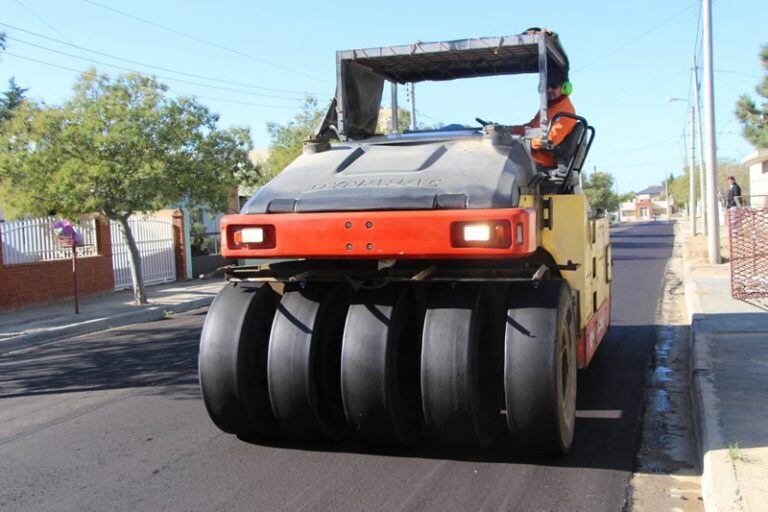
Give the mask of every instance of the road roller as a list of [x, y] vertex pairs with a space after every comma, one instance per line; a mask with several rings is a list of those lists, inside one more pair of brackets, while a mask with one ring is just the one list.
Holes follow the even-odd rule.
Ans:
[[[557, 33], [534, 28], [518, 35], [336, 51], [337, 89], [325, 116], [299, 157], [246, 201], [240, 213], [221, 218], [221, 254], [239, 263], [220, 268], [227, 282], [208, 310], [200, 341], [199, 376], [203, 402], [217, 428], [248, 440], [288, 443], [335, 443], [348, 436], [373, 445], [407, 445], [421, 442], [487, 451], [506, 435], [520, 452], [550, 456], [566, 455], [574, 439], [578, 370], [588, 366], [610, 325], [611, 259], [608, 218], [590, 207], [580, 185], [580, 175], [596, 130], [582, 117], [564, 112], [548, 117], [547, 80], [553, 69], [567, 74], [569, 62]], [[398, 131], [397, 85], [518, 74], [538, 74], [540, 98], [539, 125], [520, 132], [505, 124], [489, 122]], [[548, 137], [550, 127], [565, 115], [574, 127], [556, 147]], [[549, 169], [536, 161], [530, 142], [537, 137], [556, 162]], [[376, 129], [388, 115], [392, 130]], [[390, 105], [382, 109], [385, 88], [391, 95]]]

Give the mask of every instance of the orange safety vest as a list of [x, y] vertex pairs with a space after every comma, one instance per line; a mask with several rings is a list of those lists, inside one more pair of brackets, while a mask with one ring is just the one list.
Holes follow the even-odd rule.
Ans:
[[[572, 130], [576, 124], [575, 119], [565, 118], [561, 118], [552, 126], [548, 134], [549, 138], [555, 146], [559, 145]], [[575, 114], [575, 110], [568, 96], [563, 95], [548, 104], [548, 116], [551, 120], [557, 113], [566, 113]], [[557, 166], [554, 157], [553, 152], [548, 150], [533, 150], [532, 155], [535, 161], [545, 168], [553, 168]], [[540, 128], [540, 112], [537, 112], [534, 118], [524, 126], [532, 128]]]

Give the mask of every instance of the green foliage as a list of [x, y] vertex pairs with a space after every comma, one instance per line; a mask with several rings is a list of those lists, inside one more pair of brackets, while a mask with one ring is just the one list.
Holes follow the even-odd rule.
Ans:
[[276, 175], [301, 154], [304, 141], [311, 138], [325, 115], [326, 109], [319, 108], [317, 99], [309, 95], [305, 100], [299, 113], [290, 121], [283, 125], [273, 122], [267, 123], [267, 129], [270, 139], [269, 156], [266, 163], [266, 171], [263, 177], [263, 181], [267, 181]]
[[[742, 188], [742, 195], [748, 196], [750, 187], [749, 178], [749, 168], [730, 158], [719, 158], [717, 165], [717, 177], [716, 181], [718, 189], [723, 196], [727, 195], [729, 185], [726, 178], [733, 176]], [[670, 175], [667, 181], [670, 195], [673, 199], [675, 205], [681, 207], [688, 203], [689, 199], [689, 169], [687, 166], [681, 175], [677, 176]], [[701, 198], [699, 170], [698, 165], [694, 174], [697, 198]]]
[[13, 76], [9, 81], [7, 90], [3, 92], [0, 98], [0, 125], [11, 118], [15, 110], [19, 107], [25, 99], [24, 95], [28, 90], [17, 85]]
[[[385, 107], [380, 113], [376, 128], [376, 132], [380, 134], [389, 134], [393, 133], [392, 129], [391, 114], [391, 108]], [[402, 107], [398, 107], [398, 133], [402, 133], [410, 127], [411, 119], [410, 111]]]
[[[768, 148], [768, 73], [761, 82], [755, 88], [756, 93], [765, 99], [759, 107], [748, 95], [742, 95], [737, 102], [736, 115], [743, 125], [743, 134], [748, 141], [757, 147]], [[760, 57], [760, 62], [764, 69], [768, 72], [768, 46], [766, 45], [761, 48]]]
[[675, 177], [671, 175], [667, 182], [669, 194], [673, 201], [673, 204], [678, 207], [682, 207], [688, 203], [689, 199], [689, 168], [686, 167], [683, 174]]
[[152, 79], [134, 73], [113, 78], [91, 71], [83, 74], [75, 86], [73, 97], [59, 108], [24, 102], [0, 131], [0, 176], [13, 192], [8, 198], [13, 205], [34, 214], [55, 210], [60, 215], [74, 217], [80, 214], [98, 212], [114, 220], [136, 212], [157, 210], [184, 201], [188, 204], [207, 204], [214, 208], [225, 209], [230, 192], [240, 182], [253, 180], [256, 170], [246, 157], [252, 143], [245, 128], [221, 130], [216, 127], [218, 116], [191, 98], [170, 98], [166, 96], [167, 87]]
[[584, 175], [583, 182], [583, 190], [589, 201], [590, 205], [593, 209], [601, 209], [605, 211], [614, 211], [618, 210], [620, 198], [613, 189], [614, 185], [614, 177], [609, 173], [596, 171], [588, 175]]
[[0, 32], [0, 50], [5, 50], [6, 48], [6, 35], [4, 32]]
[[90, 71], [83, 74], [74, 87], [74, 95], [61, 106], [52, 107], [28, 101], [22, 102], [12, 117], [0, 126], [0, 183], [11, 206], [28, 213], [45, 214], [53, 212], [60, 216], [72, 218], [85, 214], [97, 212], [117, 222], [128, 244], [135, 302], [146, 303], [139, 254], [127, 220], [132, 213], [157, 210], [182, 202], [189, 206], [204, 204], [218, 210], [225, 210], [230, 195], [238, 184], [251, 182], [258, 178], [258, 172], [248, 159], [251, 141], [246, 128], [217, 129], [218, 116], [193, 99], [167, 97], [167, 87], [148, 77], [133, 73], [113, 78]]
[[629, 192], [619, 196], [619, 203], [622, 203], [632, 201], [635, 199], [637, 194], [634, 192]]

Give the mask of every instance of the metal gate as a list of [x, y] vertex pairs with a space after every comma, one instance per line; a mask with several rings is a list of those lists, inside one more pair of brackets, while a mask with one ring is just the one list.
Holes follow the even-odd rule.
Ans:
[[[176, 277], [173, 228], [172, 219], [168, 217], [134, 215], [129, 218], [129, 224], [140, 254], [143, 275], [145, 284], [152, 284], [175, 281]], [[112, 254], [115, 288], [120, 289], [132, 286], [128, 245], [120, 232], [119, 225], [113, 220], [110, 225], [112, 246]]]
[[747, 207], [743, 208], [735, 208], [728, 210], [728, 222], [730, 241], [731, 292], [733, 298], [742, 299], [751, 299], [768, 297], [768, 207], [760, 208]]

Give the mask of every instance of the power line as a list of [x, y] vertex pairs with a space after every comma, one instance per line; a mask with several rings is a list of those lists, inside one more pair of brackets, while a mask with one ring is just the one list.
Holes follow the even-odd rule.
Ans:
[[[254, 103], [206, 96], [204, 96], [179, 90], [172, 88], [168, 88], [169, 91], [182, 95], [196, 98], [235, 104], [269, 108], [278, 108], [296, 110], [295, 106]], [[38, 59], [20, 55], [9, 52], [4, 52], [3, 55], [37, 63], [43, 65], [82, 74], [82, 70], [49, 62]]]
[[587, 105], [599, 101], [601, 105], [605, 105], [608, 100], [613, 100], [618, 98], [629, 92], [631, 92], [637, 89], [643, 88], [649, 85], [656, 85], [661, 84], [671, 79], [689, 71], [687, 68], [667, 75], [661, 78], [657, 77], [640, 83], [636, 83], [630, 87], [619, 91], [613, 94], [594, 100], [585, 102]]
[[593, 157], [603, 157], [615, 154], [622, 154], [640, 151], [653, 148], [670, 146], [678, 143], [678, 136], [667, 138], [655, 143], [637, 147], [625, 149], [609, 151], [609, 152], [598, 153]]
[[[621, 164], [621, 169], [638, 167], [655, 166], [664, 166], [671, 165], [671, 160], [666, 160], [664, 161], [648, 162], [629, 164]], [[611, 167], [610, 165], [605, 167]]]
[[[191, 81], [162, 75], [155, 74], [153, 76], [164, 79], [198, 86], [250, 95], [278, 99], [282, 99], [299, 102], [300, 98], [274, 95], [243, 90]], [[33, 43], [13, 37], [8, 38], [33, 47], [41, 49], [69, 57], [87, 61], [105, 66], [112, 67], [125, 71], [137, 73], [146, 76], [150, 76], [135, 69], [95, 60]]]
[[695, 0], [691, 4], [667, 18], [635, 37], [618, 47], [598, 57], [586, 64], [572, 71], [575, 73], [593, 65], [606, 57], [616, 54], [637, 41], [643, 38], [687, 11], [697, 3]]
[[111, 54], [95, 50], [73, 43], [64, 41], [35, 32], [11, 25], [0, 21], [0, 25], [28, 34], [94, 54], [128, 63], [190, 77], [203, 79], [226, 84], [246, 87], [268, 91], [302, 95], [310, 94], [317, 95], [326, 94], [309, 91], [298, 91], [266, 87], [235, 81], [231, 81], [213, 77], [181, 71], [166, 67], [149, 64], [121, 57]]
[[222, 50], [256, 61], [302, 76], [327, 83], [333, 83], [329, 81], [277, 63], [266, 60], [233, 48], [228, 47], [170, 27], [165, 26], [150, 20], [136, 16], [120, 10], [107, 6], [101, 4], [92, 0], [82, 0], [85, 2], [105, 10], [136, 20], [154, 27], [207, 45]]
[[697, 19], [696, 24], [696, 31], [695, 35], [693, 52], [694, 58], [694, 62], [697, 62], [697, 55], [700, 51], [700, 46], [701, 42], [699, 39], [702, 34], [702, 26], [701, 22], [702, 8], [702, 4], [703, 3], [699, 2]]
[[16, 3], [31, 14], [42, 23], [55, 33], [71, 44], [75, 44], [71, 40], [40, 16], [34, 11], [19, 0], [15, 0]]
[[715, 69], [714, 72], [724, 74], [745, 77], [755, 79], [761, 79], [761, 77], [757, 75], [747, 74], [749, 73], [743, 73], [727, 70], [719, 69]]

